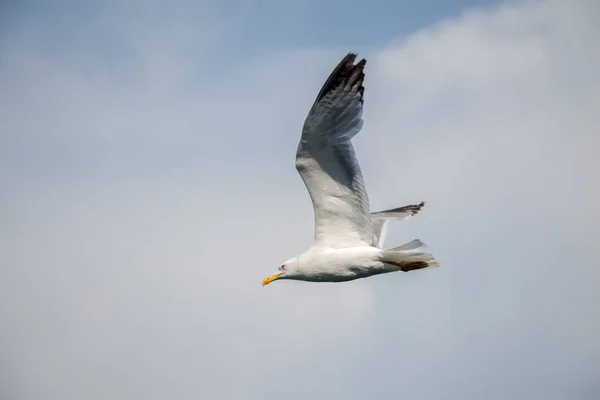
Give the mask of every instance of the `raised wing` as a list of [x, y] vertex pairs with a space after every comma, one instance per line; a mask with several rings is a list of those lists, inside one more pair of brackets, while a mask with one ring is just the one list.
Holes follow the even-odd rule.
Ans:
[[371, 213], [371, 217], [373, 221], [373, 227], [372, 225], [373, 232], [372, 245], [382, 249], [387, 235], [387, 226], [390, 220], [404, 220], [409, 218], [418, 213], [424, 205], [426, 203], [422, 202], [418, 204], [412, 204], [397, 208]]
[[315, 245], [331, 247], [347, 247], [359, 245], [370, 245], [372, 240], [372, 229], [368, 197], [365, 189], [361, 171], [351, 140], [362, 128], [364, 66], [367, 61], [363, 59], [354, 65], [356, 54], [349, 53], [332, 72], [320, 91], [306, 118], [296, 156], [296, 168], [304, 181], [312, 200], [315, 218]]

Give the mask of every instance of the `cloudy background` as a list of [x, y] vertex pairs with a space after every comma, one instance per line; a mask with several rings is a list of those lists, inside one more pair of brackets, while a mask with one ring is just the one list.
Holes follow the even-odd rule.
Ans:
[[[600, 257], [597, 246], [600, 235], [600, 88], [599, 5], [593, 0], [488, 2], [471, 0], [341, 2], [240, 0], [205, 2], [112, 1], [89, 4], [65, 0], [54, 3], [3, 1], [0, 10], [0, 398], [8, 400], [185, 399], [597, 399], [600, 394]], [[384, 275], [344, 284], [311, 284], [283, 281], [263, 288], [260, 281], [288, 258], [304, 250], [312, 240], [313, 218], [310, 200], [292, 164], [301, 126], [313, 98], [331, 69], [351, 49], [368, 58], [364, 130], [354, 139], [374, 210], [425, 200], [427, 205], [418, 217], [391, 225], [388, 247], [421, 237], [443, 265], [440, 269]]]

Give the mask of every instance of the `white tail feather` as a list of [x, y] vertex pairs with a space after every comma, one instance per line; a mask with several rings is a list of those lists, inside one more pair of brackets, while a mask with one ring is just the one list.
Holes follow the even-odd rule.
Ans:
[[426, 249], [427, 247], [422, 241], [418, 239], [415, 239], [412, 241], [397, 247], [390, 249], [386, 250], [389, 251], [394, 251], [409, 252], [421, 250]]
[[425, 244], [418, 239], [414, 240], [401, 246], [382, 251], [382, 261], [388, 264], [394, 265], [403, 271], [408, 271], [430, 267], [438, 267], [439, 264], [433, 255], [422, 251], [427, 248]]

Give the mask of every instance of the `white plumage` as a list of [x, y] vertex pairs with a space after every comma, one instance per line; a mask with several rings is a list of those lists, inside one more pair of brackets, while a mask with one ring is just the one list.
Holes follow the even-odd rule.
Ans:
[[420, 211], [424, 203], [416, 204], [370, 214], [369, 201], [359, 164], [351, 140], [362, 128], [364, 66], [367, 61], [363, 59], [355, 64], [356, 54], [350, 53], [341, 60], [324, 84], [306, 118], [296, 155], [296, 167], [307, 188], [313, 203], [315, 222], [314, 243], [307, 251], [285, 262], [278, 271], [263, 280], [263, 285], [278, 279], [291, 279], [318, 282], [341, 282], [393, 271], [408, 271], [438, 265], [434, 257], [424, 251], [425, 245], [417, 239], [402, 246], [386, 250], [382, 249], [389, 221], [406, 219]]

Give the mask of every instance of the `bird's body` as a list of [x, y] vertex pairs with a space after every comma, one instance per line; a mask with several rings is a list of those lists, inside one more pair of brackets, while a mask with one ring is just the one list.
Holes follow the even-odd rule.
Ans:
[[419, 212], [424, 203], [410, 205], [394, 209], [371, 213], [361, 171], [351, 140], [361, 129], [363, 124], [362, 114], [364, 89], [363, 85], [365, 60], [354, 63], [356, 55], [350, 52], [332, 72], [319, 93], [305, 121], [296, 155], [296, 168], [305, 183], [312, 200], [315, 218], [315, 239], [313, 245], [305, 252], [285, 262], [276, 273], [263, 280], [263, 285], [278, 279], [290, 279], [317, 282], [342, 282], [393, 271], [408, 271], [437, 265], [435, 257], [422, 251], [426, 246], [417, 239], [402, 246], [386, 250], [382, 249], [386, 234], [388, 221], [405, 219]]
[[308, 280], [316, 282], [341, 282], [348, 281], [380, 273], [386, 272], [386, 264], [381, 261], [381, 250], [371, 246], [355, 246], [357, 247], [340, 248], [312, 247], [307, 251], [297, 257], [298, 269], [303, 271], [302, 280]]

